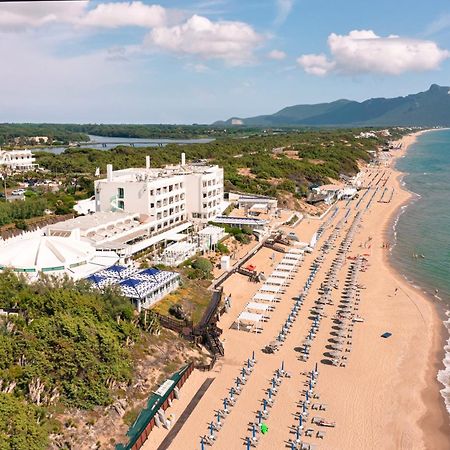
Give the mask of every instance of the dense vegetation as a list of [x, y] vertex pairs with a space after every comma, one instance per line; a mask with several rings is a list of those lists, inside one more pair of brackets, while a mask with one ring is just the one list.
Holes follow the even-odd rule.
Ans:
[[0, 124], [0, 145], [13, 143], [15, 138], [20, 138], [20, 143], [24, 145], [29, 143], [26, 138], [37, 136], [47, 136], [54, 145], [68, 144], [70, 142], [84, 142], [89, 141], [88, 135], [95, 135], [109, 137], [136, 138], [157, 139], [161, 138], [170, 139], [186, 139], [237, 135], [262, 132], [259, 128], [231, 127], [200, 125], [170, 125], [104, 124], [18, 124]]
[[[0, 279], [0, 308], [16, 311], [18, 315], [0, 316], [0, 393], [0, 444], [0, 448], [23, 449], [44, 448], [44, 445], [26, 445], [26, 436], [35, 436], [38, 441], [43, 442], [41, 437], [47, 435], [50, 425], [47, 413], [58, 404], [85, 409], [110, 404], [113, 399], [113, 392], [131, 379], [132, 371], [130, 356], [130, 345], [140, 337], [139, 326], [141, 322], [135, 318], [130, 301], [111, 289], [103, 295], [84, 282], [77, 283], [67, 280], [46, 279], [30, 284], [12, 273], [3, 273]], [[15, 429], [15, 438], [19, 444], [9, 447], [1, 445], [9, 430]], [[17, 408], [16, 416], [7, 412], [13, 408]], [[16, 423], [23, 420], [23, 426]]]
[[[169, 163], [179, 162], [180, 152], [185, 152], [189, 160], [198, 160], [205, 159], [224, 167], [226, 184], [225, 188], [275, 196], [277, 192], [286, 191], [303, 195], [311, 183], [326, 181], [330, 178], [339, 178], [339, 174], [352, 174], [356, 172], [358, 160], [369, 160], [367, 150], [372, 150], [379, 142], [375, 139], [355, 139], [355, 130], [338, 130], [336, 131], [309, 131], [243, 138], [226, 138], [203, 144], [172, 145], [162, 148], [143, 148], [119, 147], [109, 151], [86, 149], [69, 149], [59, 156], [47, 153], [38, 153], [38, 163], [53, 172], [64, 173], [93, 173], [98, 166], [104, 172], [108, 163], [113, 163], [116, 169], [131, 167], [143, 167], [145, 163], [145, 155], [151, 155], [152, 165], [156, 167]], [[276, 153], [274, 149], [284, 147], [295, 154], [288, 156], [284, 152]], [[243, 173], [241, 169], [250, 169], [250, 174]]]
[[67, 144], [74, 141], [87, 141], [88, 137], [85, 133], [79, 130], [73, 130], [62, 124], [31, 124], [27, 123], [21, 124], [11, 124], [5, 123], [0, 125], [0, 145], [2, 145], [13, 142], [16, 137], [26, 142], [26, 138], [38, 136], [45, 136], [56, 143], [62, 143]]

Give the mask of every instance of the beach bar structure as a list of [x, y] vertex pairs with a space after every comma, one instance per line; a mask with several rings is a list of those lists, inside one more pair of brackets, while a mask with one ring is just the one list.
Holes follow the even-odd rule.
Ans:
[[128, 297], [132, 302], [138, 311], [148, 308], [179, 287], [180, 279], [180, 275], [175, 272], [165, 271], [152, 268], [139, 271], [132, 267], [120, 266], [116, 265], [95, 274], [86, 279], [100, 289], [113, 285], [117, 285], [124, 296]]
[[174, 374], [159, 387], [148, 400], [146, 406], [141, 412], [127, 433], [129, 440], [127, 444], [120, 444], [116, 445], [116, 450], [138, 450], [143, 446], [149, 435], [155, 426], [170, 426], [165, 417], [165, 412], [170, 406], [173, 400], [179, 397], [179, 390], [184, 384], [194, 369], [192, 362]]

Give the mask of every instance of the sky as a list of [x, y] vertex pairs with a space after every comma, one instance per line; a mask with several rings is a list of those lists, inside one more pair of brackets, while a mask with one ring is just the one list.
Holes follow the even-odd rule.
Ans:
[[450, 2], [446, 0], [423, 2], [407, 0], [244, 0], [186, 0], [134, 1], [92, 1], [0, 2], [0, 122], [117, 123], [211, 123], [217, 120], [273, 113], [289, 105], [319, 103], [344, 98], [361, 101], [373, 97], [396, 97], [427, 90], [431, 84], [450, 85]]

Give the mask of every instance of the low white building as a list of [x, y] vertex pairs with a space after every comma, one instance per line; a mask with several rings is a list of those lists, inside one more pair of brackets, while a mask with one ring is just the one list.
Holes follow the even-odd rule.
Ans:
[[81, 279], [101, 269], [115, 264], [119, 259], [118, 255], [111, 251], [103, 252], [97, 251], [95, 247], [89, 243], [73, 237], [44, 236], [38, 232], [32, 232], [0, 242], [0, 270], [11, 270], [18, 273], [23, 273], [32, 278], [37, 278], [40, 274], [55, 275], [67, 275], [74, 279]]
[[4, 151], [0, 150], [0, 172], [4, 168], [8, 170], [15, 171], [23, 171], [32, 170], [36, 167], [35, 160], [33, 153], [29, 150], [18, 150]]
[[179, 273], [175, 272], [164, 271], [152, 268], [139, 271], [130, 267], [115, 265], [96, 273], [87, 279], [98, 288], [102, 290], [109, 286], [115, 285], [121, 290], [122, 294], [130, 299], [138, 311], [149, 308], [167, 295], [178, 288], [180, 284], [180, 277]]
[[230, 192], [229, 195], [228, 200], [233, 203], [236, 203], [239, 209], [243, 209], [249, 211], [258, 209], [260, 211], [266, 213], [273, 213], [277, 210], [278, 202], [276, 198], [269, 197], [265, 196], [234, 193]]

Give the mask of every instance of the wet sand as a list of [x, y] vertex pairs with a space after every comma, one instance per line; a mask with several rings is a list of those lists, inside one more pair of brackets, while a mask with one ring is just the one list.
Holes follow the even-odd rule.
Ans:
[[[358, 210], [363, 211], [362, 221], [347, 256], [367, 255], [368, 269], [358, 274], [358, 280], [363, 286], [358, 314], [364, 318], [364, 323], [355, 323], [351, 349], [346, 367], [337, 367], [324, 363], [333, 325], [332, 318], [336, 310], [351, 260], [346, 261], [339, 273], [339, 286], [332, 294], [333, 304], [325, 306], [325, 314], [307, 362], [300, 362], [298, 348], [302, 343], [311, 324], [309, 310], [319, 296], [317, 290], [337, 253], [337, 247], [343, 239], [355, 216], [357, 200], [349, 202], [350, 213], [333, 249], [328, 253], [286, 341], [276, 354], [265, 354], [260, 350], [277, 336], [308, 276], [310, 264], [347, 210], [346, 201], [338, 202], [339, 211], [320, 239], [312, 254], [306, 254], [299, 271], [270, 316], [270, 321], [263, 323], [263, 332], [258, 334], [232, 329], [231, 325], [262, 284], [249, 282], [243, 275], [234, 274], [224, 284], [224, 292], [232, 296], [232, 309], [220, 319], [219, 325], [224, 331], [221, 337], [225, 348], [225, 356], [210, 373], [194, 372], [181, 391], [181, 398], [166, 412], [178, 418], [193, 396], [207, 378], [215, 378], [211, 385], [170, 445], [171, 450], [200, 449], [200, 436], [209, 434], [208, 423], [214, 420], [215, 411], [223, 408], [223, 401], [247, 358], [255, 351], [257, 362], [254, 370], [218, 434], [213, 449], [245, 449], [244, 440], [250, 434], [249, 423], [254, 421], [274, 372], [283, 362], [292, 376], [283, 380], [266, 423], [269, 429], [268, 433], [260, 438], [258, 449], [288, 449], [288, 440], [293, 437], [291, 429], [295, 422], [306, 379], [302, 372], [312, 369], [317, 361], [320, 374], [316, 389], [327, 410], [318, 412], [311, 411], [306, 427], [314, 430], [313, 437], [303, 439], [321, 449], [446, 449], [450, 447], [448, 420], [435, 375], [442, 360], [442, 323], [432, 302], [419, 290], [411, 286], [388, 264], [388, 249], [383, 246], [386, 241], [386, 233], [401, 206], [410, 199], [410, 194], [400, 187], [400, 174], [392, 168], [393, 157], [386, 166], [365, 169], [365, 184], [376, 175], [380, 188], [367, 211], [366, 206], [376, 189], [375, 181]], [[323, 220], [305, 219], [294, 229], [287, 227], [285, 231], [295, 231], [301, 240], [308, 242], [319, 226], [331, 216], [331, 211]], [[272, 271], [272, 250], [264, 248], [248, 262], [267, 275]], [[143, 448], [148, 450], [157, 448], [169, 431], [155, 428]], [[322, 428], [310, 423], [315, 415], [337, 423], [335, 428]], [[389, 191], [395, 189], [390, 203], [380, 203], [383, 183]], [[403, 150], [391, 152], [398, 158], [414, 140], [414, 135], [403, 138]], [[318, 430], [327, 432], [323, 440], [315, 437]], [[282, 259], [282, 253], [275, 253], [275, 265]], [[388, 340], [380, 337], [385, 331], [393, 334]]]

